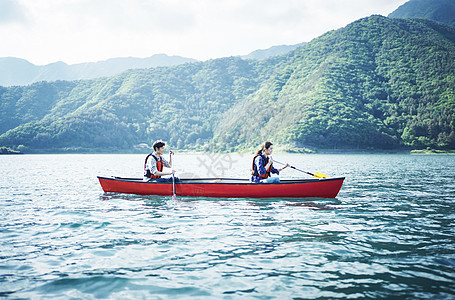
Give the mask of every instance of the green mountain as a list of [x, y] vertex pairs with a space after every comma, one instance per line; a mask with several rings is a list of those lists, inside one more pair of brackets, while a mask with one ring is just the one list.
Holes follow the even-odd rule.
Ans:
[[402, 5], [388, 16], [390, 18], [424, 18], [436, 21], [450, 25], [455, 26], [455, 0], [411, 0]]
[[28, 86], [19, 86], [7, 88], [0, 87], [0, 145], [8, 145], [14, 148], [23, 145], [22, 149], [52, 151], [103, 150], [107, 151], [129, 149], [140, 143], [148, 143], [159, 138], [169, 141], [172, 146], [181, 148], [190, 145], [207, 143], [213, 137], [213, 130], [221, 115], [236, 103], [258, 89], [260, 83], [273, 72], [273, 60], [268, 61], [269, 64], [244, 60], [232, 57], [197, 63], [150, 69], [132, 70], [116, 76], [86, 81], [71, 81], [41, 82]]
[[38, 82], [29, 86], [0, 88], [0, 146], [29, 151], [110, 151], [131, 149], [139, 143], [150, 143], [159, 138], [168, 141], [171, 147], [205, 150], [238, 150], [257, 146], [265, 140], [292, 147], [341, 148], [371, 148], [434, 147], [455, 150], [455, 28], [426, 20], [389, 19], [381, 16], [372, 16], [353, 23], [344, 28], [330, 32], [285, 55], [257, 61], [234, 57], [168, 67], [128, 71], [112, 77], [81, 81]]
[[215, 131], [215, 148], [234, 149], [257, 145], [266, 140], [298, 147], [337, 148], [373, 148], [426, 147], [455, 148], [455, 28], [422, 19], [415, 20], [391, 19], [379, 16], [372, 16], [353, 23], [342, 29], [330, 32], [295, 51], [293, 56], [266, 81], [258, 91], [236, 104], [224, 117]]

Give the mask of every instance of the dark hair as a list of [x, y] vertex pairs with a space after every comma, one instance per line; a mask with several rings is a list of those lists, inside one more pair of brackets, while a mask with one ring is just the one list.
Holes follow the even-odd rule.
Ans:
[[270, 148], [270, 146], [274, 145], [270, 142], [268, 141], [266, 142], [262, 145], [262, 147], [256, 154], [256, 155], [260, 155], [263, 151]]
[[159, 148], [160, 148], [166, 145], [165, 144], [163, 141], [159, 140], [158, 140], [154, 142], [153, 147], [154, 151], [158, 150], [156, 149]]

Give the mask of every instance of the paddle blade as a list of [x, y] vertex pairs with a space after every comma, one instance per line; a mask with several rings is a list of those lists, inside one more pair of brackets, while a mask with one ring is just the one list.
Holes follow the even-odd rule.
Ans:
[[315, 172], [314, 177], [319, 178], [327, 178], [330, 177], [321, 173], [316, 173]]

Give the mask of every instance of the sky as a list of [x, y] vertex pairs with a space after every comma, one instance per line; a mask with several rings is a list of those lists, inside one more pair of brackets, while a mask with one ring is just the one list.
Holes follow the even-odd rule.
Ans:
[[146, 57], [162, 53], [204, 60], [247, 54], [258, 49], [264, 49], [277, 45], [291, 45], [303, 42], [308, 42], [328, 31], [343, 27], [354, 21], [374, 14], [387, 15], [408, 0], [0, 0], [0, 57], [15, 57], [25, 59], [36, 65], [43, 65], [58, 61], [62, 61], [68, 64], [98, 61], [116, 57]]

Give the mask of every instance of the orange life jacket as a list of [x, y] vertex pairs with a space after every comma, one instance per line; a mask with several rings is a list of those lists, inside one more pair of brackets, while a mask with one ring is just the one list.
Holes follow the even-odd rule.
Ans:
[[151, 172], [148, 168], [147, 170], [147, 161], [150, 156], [152, 156], [156, 161], [157, 170], [160, 172], [162, 172], [164, 164], [163, 164], [161, 156], [159, 160], [158, 159], [152, 152], [151, 154], [147, 155], [144, 165], [144, 176], [149, 178], [154, 179], [161, 178], [161, 176], [156, 176], [153, 174]]
[[268, 158], [261, 154], [257, 154], [253, 159], [252, 166], [252, 170], [251, 174], [254, 176], [257, 176], [264, 179], [268, 178], [270, 175], [270, 170], [271, 172], [272, 165], [267, 169], [265, 174], [259, 174], [255, 161], [256, 157], [260, 156], [263, 158], [264, 164], [264, 168], [267, 164], [269, 160]]

